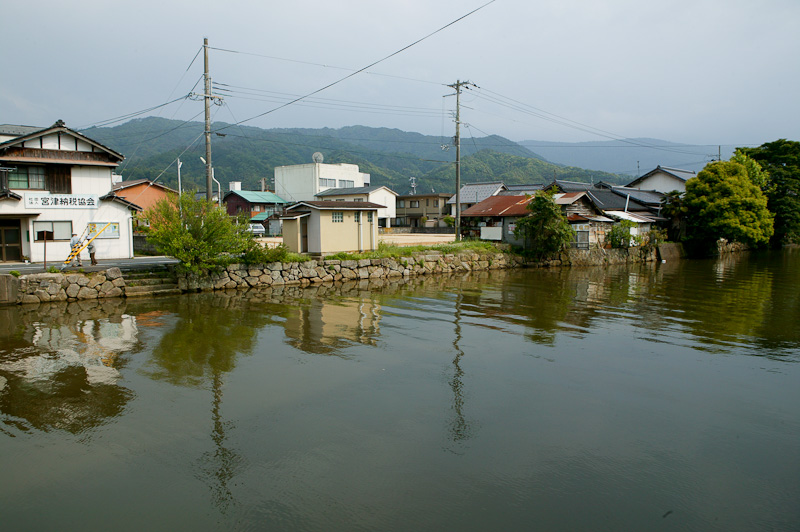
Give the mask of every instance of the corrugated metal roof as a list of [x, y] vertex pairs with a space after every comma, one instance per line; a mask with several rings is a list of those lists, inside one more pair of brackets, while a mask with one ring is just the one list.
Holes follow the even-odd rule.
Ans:
[[587, 192], [583, 191], [581, 192], [577, 192], [561, 193], [553, 195], [554, 202], [558, 205], [569, 205], [573, 203], [582, 197], [587, 195]]
[[498, 216], [502, 217], [513, 216], [523, 216], [528, 214], [527, 206], [532, 198], [523, 196], [492, 196], [465, 210], [461, 213], [461, 217], [487, 217]]
[[260, 204], [265, 203], [276, 204], [284, 204], [289, 203], [272, 192], [266, 191], [265, 192], [259, 191], [250, 191], [236, 190], [234, 191], [229, 191], [225, 194], [223, 199], [231, 194], [235, 194], [241, 197], [250, 203], [255, 203]]
[[611, 217], [623, 220], [628, 220], [637, 223], [652, 223], [656, 221], [655, 218], [643, 215], [640, 213], [636, 213], [620, 211], [606, 211], [606, 214]]

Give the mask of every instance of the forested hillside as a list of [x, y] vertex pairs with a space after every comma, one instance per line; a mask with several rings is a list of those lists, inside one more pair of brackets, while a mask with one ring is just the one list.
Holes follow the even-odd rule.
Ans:
[[[408, 190], [410, 177], [416, 177], [419, 191], [451, 192], [455, 189], [454, 150], [451, 137], [429, 136], [392, 129], [354, 126], [337, 129], [264, 129], [213, 123], [212, 158], [216, 177], [226, 189], [229, 181], [241, 181], [244, 189], [259, 189], [262, 177], [271, 180], [275, 166], [310, 163], [313, 152], [322, 152], [325, 162], [358, 164], [362, 172], [371, 173], [373, 184], [386, 185], [402, 194]], [[177, 121], [151, 117], [132, 121], [112, 128], [90, 128], [82, 133], [124, 154], [126, 159], [118, 170], [126, 180], [143, 178], [156, 179], [170, 187], [177, 187], [177, 157], [183, 162], [181, 172], [183, 188], [205, 189], [204, 165], [199, 158], [205, 153], [202, 123]], [[479, 138], [462, 138], [462, 183], [502, 180], [510, 184], [549, 182], [555, 176], [561, 179], [620, 182], [624, 180], [617, 175], [549, 163], [535, 153], [503, 137], [491, 136]]]

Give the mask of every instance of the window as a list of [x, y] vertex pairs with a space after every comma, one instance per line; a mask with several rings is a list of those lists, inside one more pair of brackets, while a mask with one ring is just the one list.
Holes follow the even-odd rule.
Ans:
[[434, 199], [434, 207], [439, 207], [439, 201], [438, 199]]
[[405, 200], [398, 200], [397, 203], [397, 207], [400, 208], [405, 208]]
[[430, 205], [430, 200], [426, 198], [426, 207], [429, 207]]
[[355, 198], [354, 201], [358, 202], [362, 202], [364, 201], [363, 198]]
[[339, 180], [339, 188], [354, 188], [354, 180]]
[[343, 198], [339, 198], [334, 201], [340, 201], [342, 202], [346, 200]]
[[33, 229], [35, 236], [35, 241], [44, 241], [46, 237], [47, 241], [59, 240], [70, 240], [72, 233], [72, 221], [34, 221]]
[[332, 212], [332, 222], [337, 223], [342, 223], [343, 221], [343, 212], [335, 211], [336, 212]]
[[367, 212], [367, 221], [368, 223], [372, 223], [373, 221], [373, 212], [369, 211], [371, 212]]
[[320, 178], [319, 181], [319, 186], [322, 187], [336, 187], [336, 180], [334, 179], [330, 179]]
[[45, 189], [45, 174], [44, 167], [30, 166], [32, 167], [18, 167], [9, 173], [9, 189]]
[[419, 208], [419, 200], [414, 200], [410, 201], [410, 207], [413, 208]]
[[361, 222], [360, 221], [360, 214], [362, 214], [358, 211], [357, 210], [354, 214], [354, 221], [357, 223]]

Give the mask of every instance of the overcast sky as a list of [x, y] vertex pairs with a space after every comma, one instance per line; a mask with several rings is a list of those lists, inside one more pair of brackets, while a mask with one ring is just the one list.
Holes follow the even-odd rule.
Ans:
[[[445, 85], [466, 79], [478, 85], [462, 95], [463, 136], [497, 134], [516, 140], [584, 141], [626, 137], [649, 137], [682, 143], [737, 145], [756, 145], [781, 138], [800, 140], [800, 0], [687, 0], [652, 2], [637, 0], [498, 0], [408, 49], [320, 93], [304, 104], [294, 104], [244, 123], [260, 127], [339, 127], [358, 124], [449, 136], [454, 133], [452, 90]], [[486, 0], [385, 0], [200, 1], [141, 0], [136, 2], [38, 0], [3, 4], [3, 29], [0, 33], [0, 123], [47, 126], [62, 118], [70, 127], [79, 128], [155, 106], [186, 95], [201, 78], [203, 67], [201, 48], [204, 36], [210, 40], [210, 73], [225, 104], [214, 108], [216, 121], [239, 122], [270, 111], [291, 96], [307, 95], [403, 48], [485, 4]], [[183, 100], [147, 114], [169, 118], [202, 120], [202, 102]]]

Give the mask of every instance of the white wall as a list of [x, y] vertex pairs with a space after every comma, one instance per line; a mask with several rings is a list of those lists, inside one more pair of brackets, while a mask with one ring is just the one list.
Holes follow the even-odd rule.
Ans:
[[685, 192], [685, 182], [672, 176], [661, 173], [657, 173], [640, 181], [634, 188], [642, 190], [654, 190], [659, 192], [666, 193], [676, 190], [680, 192]]
[[102, 196], [109, 193], [112, 188], [112, 168], [99, 166], [72, 166], [72, 194], [95, 194]]
[[[131, 214], [128, 208], [121, 204], [109, 201], [103, 201], [97, 209], [42, 209], [39, 217], [23, 219], [23, 233], [27, 230], [27, 235], [23, 235], [23, 254], [29, 257], [32, 262], [42, 262], [44, 258], [44, 242], [35, 242], [34, 221], [72, 221], [73, 232], [81, 235], [89, 222], [115, 222], [119, 224], [120, 234], [118, 239], [98, 238], [93, 241], [96, 246], [98, 259], [125, 258], [133, 258], [131, 224]], [[70, 251], [70, 246], [68, 241], [47, 242], [47, 259], [48, 263], [60, 262], [66, 259]], [[88, 251], [83, 251], [82, 257], [88, 261]]]
[[385, 188], [381, 188], [371, 193], [370, 193], [368, 201], [381, 205], [387, 206], [386, 208], [378, 209], [377, 214], [378, 218], [384, 219], [385, 218], [390, 220], [396, 218], [396, 195], [387, 189]]
[[274, 168], [275, 186], [275, 193], [282, 198], [290, 202], [303, 201], [317, 201], [316, 194], [331, 187], [319, 187], [319, 178], [336, 180], [337, 185], [340, 180], [350, 180], [354, 182], [354, 187], [362, 187], [369, 183], [369, 174], [359, 172], [357, 165], [345, 164], [335, 164], [312, 163], [301, 165], [281, 166]]

